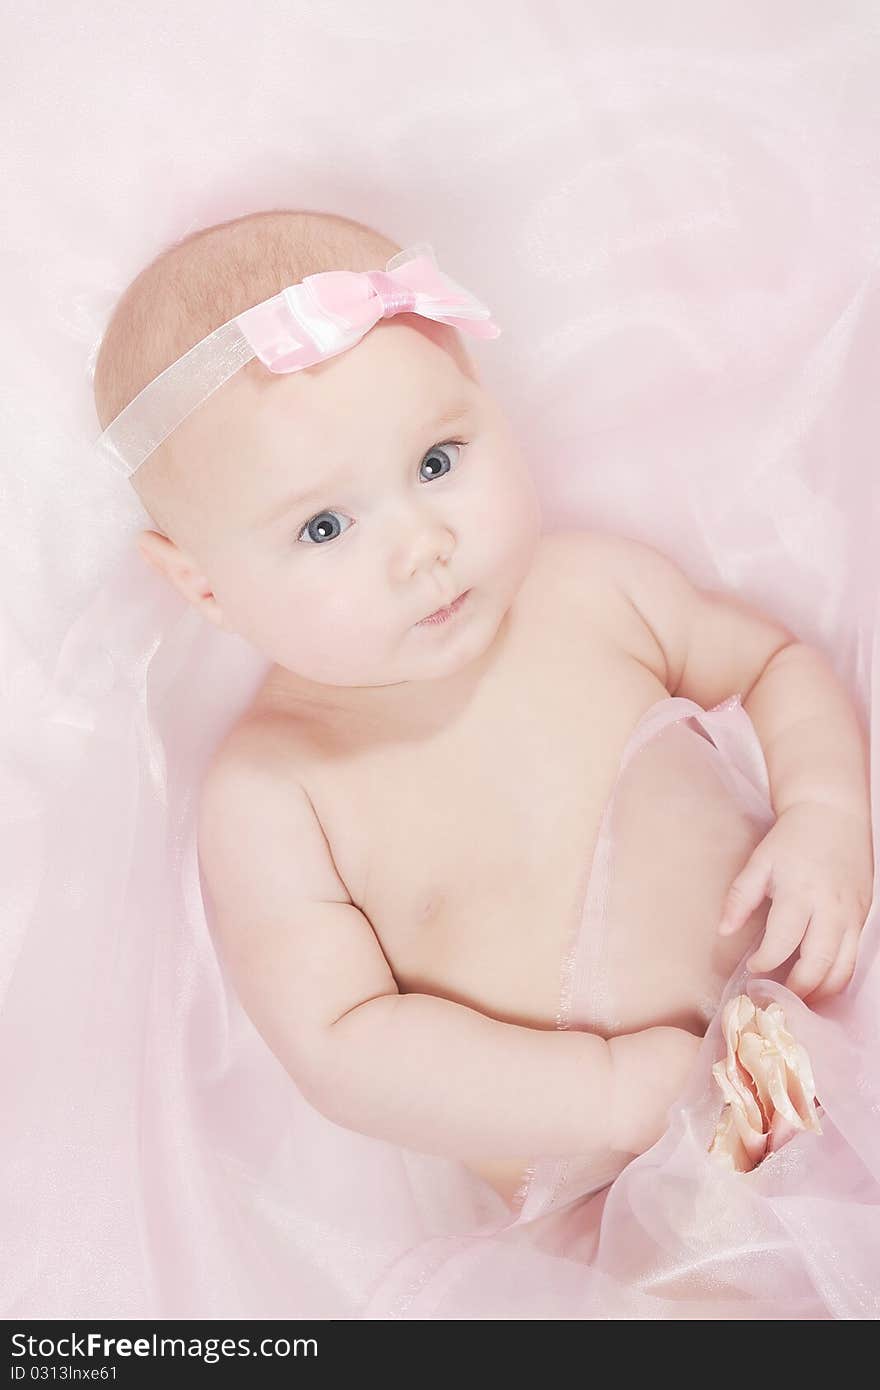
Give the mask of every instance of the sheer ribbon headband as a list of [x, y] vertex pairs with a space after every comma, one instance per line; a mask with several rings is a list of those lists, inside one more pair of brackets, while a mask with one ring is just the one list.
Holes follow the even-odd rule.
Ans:
[[237, 371], [257, 356], [272, 373], [295, 372], [338, 354], [355, 345], [379, 320], [401, 313], [415, 313], [483, 339], [496, 338], [502, 330], [491, 320], [489, 309], [439, 269], [431, 244], [418, 243], [389, 259], [384, 271], [326, 271], [308, 276], [218, 327], [147, 384], [98, 437], [98, 448], [124, 476], [130, 477], [169, 434]]

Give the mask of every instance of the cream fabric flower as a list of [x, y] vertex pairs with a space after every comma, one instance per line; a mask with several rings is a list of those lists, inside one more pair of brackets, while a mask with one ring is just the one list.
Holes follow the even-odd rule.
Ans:
[[726, 1103], [718, 1122], [709, 1153], [736, 1171], [750, 1171], [769, 1153], [774, 1152], [796, 1132], [807, 1129], [822, 1133], [816, 1111], [815, 1085], [808, 1054], [785, 1027], [784, 1013], [776, 1002], [758, 1009], [747, 995], [742, 994], [727, 1002], [722, 1017], [722, 1029], [727, 1045], [727, 1057], [713, 1065], [712, 1072]]

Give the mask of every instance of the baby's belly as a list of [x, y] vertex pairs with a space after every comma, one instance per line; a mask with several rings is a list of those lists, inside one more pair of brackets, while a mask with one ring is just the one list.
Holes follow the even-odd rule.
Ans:
[[[695, 727], [682, 721], [663, 728], [633, 756], [618, 781], [607, 831], [610, 850], [604, 881], [595, 842], [602, 806], [589, 809], [590, 827], [557, 819], [539, 854], [526, 845], [494, 846], [495, 830], [472, 827], [464, 807], [462, 818], [471, 829], [460, 851], [468, 871], [445, 869], [450, 881], [432, 880], [431, 902], [437, 909], [413, 931], [414, 910], [388, 912], [383, 904], [371, 905], [373, 920], [391, 926], [399, 916], [411, 929], [383, 932], [382, 943], [402, 992], [425, 991], [455, 999], [494, 1017], [532, 1027], [576, 1026], [612, 1035], [666, 1023], [703, 1032], [728, 978], [766, 918], [766, 902], [734, 937], [718, 937], [717, 927], [727, 890], [765, 831], [742, 807], [721, 775], [722, 755]], [[416, 903], [425, 897], [422, 887], [404, 893], [404, 903]], [[578, 954], [576, 980], [568, 980], [572, 947]]]
[[[717, 927], [727, 889], [767, 829], [745, 812], [720, 773], [721, 753], [693, 727], [682, 722], [660, 731], [630, 762], [619, 782], [609, 827], [611, 850], [604, 893], [588, 894], [578, 932], [578, 957], [571, 981], [569, 1024], [612, 1036], [662, 1024], [683, 1027], [701, 1035], [715, 1011], [725, 985], [748, 948], [760, 937], [770, 904], [765, 901], [735, 936], [719, 938]], [[522, 1181], [529, 1159], [502, 1157], [465, 1163], [511, 1202]]]
[[760, 936], [770, 905], [765, 900], [733, 937], [718, 937], [717, 928], [727, 890], [768, 827], [746, 811], [725, 780], [723, 755], [693, 727], [681, 721], [661, 731], [635, 755], [619, 781], [610, 823], [611, 856], [603, 903], [587, 903], [582, 924], [587, 966], [585, 987], [574, 1001], [572, 1022], [611, 1036], [661, 1024], [677, 1025], [702, 1033], [715, 1011], [724, 986], [749, 946]]

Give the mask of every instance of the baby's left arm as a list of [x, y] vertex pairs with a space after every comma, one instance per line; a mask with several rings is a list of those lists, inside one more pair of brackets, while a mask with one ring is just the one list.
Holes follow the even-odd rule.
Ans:
[[669, 694], [691, 698], [707, 709], [736, 693], [753, 722], [764, 751], [776, 821], [729, 888], [719, 929], [724, 935], [738, 930], [767, 895], [773, 899], [762, 942], [749, 961], [750, 969], [766, 973], [779, 967], [800, 944], [800, 955], [785, 982], [798, 995], [826, 996], [845, 987], [854, 971], [860, 934], [872, 901], [874, 871], [866, 740], [851, 700], [823, 655], [737, 598], [695, 587], [675, 564], [648, 545], [614, 536], [589, 536], [619, 588], [644, 621], [662, 654]]

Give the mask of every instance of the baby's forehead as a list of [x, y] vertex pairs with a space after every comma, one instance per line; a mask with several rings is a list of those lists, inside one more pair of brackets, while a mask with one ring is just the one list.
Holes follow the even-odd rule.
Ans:
[[445, 430], [472, 408], [477, 388], [447, 351], [427, 337], [399, 332], [395, 334], [374, 332], [354, 350], [300, 372], [274, 374], [254, 362], [223, 387], [192, 417], [175, 448], [176, 457], [192, 469], [192, 491], [207, 492], [224, 512], [236, 502], [258, 510], [295, 485], [310, 483], [317, 474], [346, 468], [354, 458], [429, 447], [437, 442], [431, 431]]
[[449, 351], [431, 336], [396, 322], [378, 325], [356, 347], [299, 372], [271, 373], [260, 362], [252, 362], [217, 394], [217, 408], [204, 423], [222, 439], [239, 446], [274, 449], [281, 438], [292, 446], [332, 448], [335, 440], [347, 441], [352, 432], [366, 427], [396, 430], [406, 428], [473, 396], [474, 383], [466, 377]]

